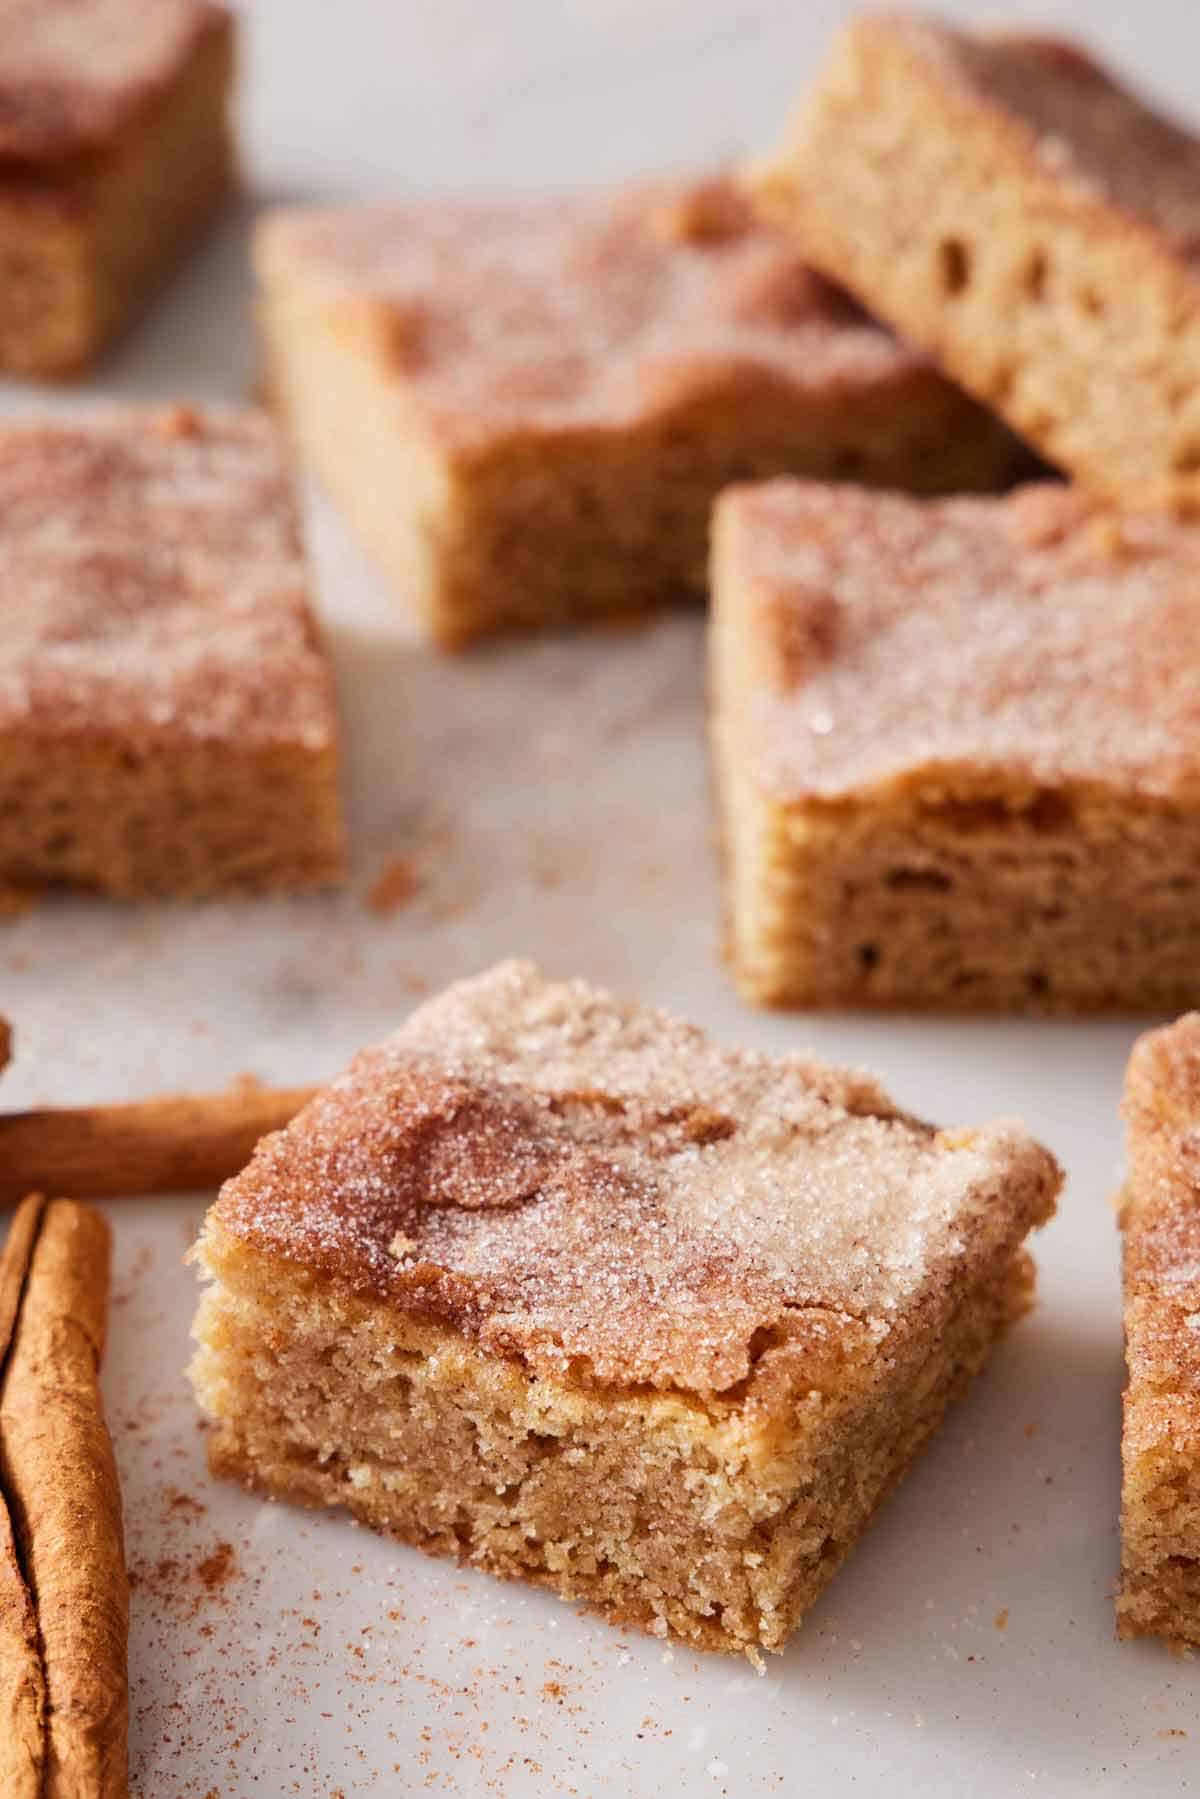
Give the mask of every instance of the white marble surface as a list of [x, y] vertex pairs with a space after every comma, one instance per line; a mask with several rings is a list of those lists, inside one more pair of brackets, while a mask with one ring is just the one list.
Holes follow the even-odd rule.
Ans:
[[[1059, 1154], [1071, 1176], [1060, 1216], [1040, 1242], [1041, 1301], [870, 1533], [789, 1651], [762, 1675], [614, 1632], [552, 1601], [429, 1563], [339, 1522], [264, 1505], [209, 1481], [182, 1374], [195, 1286], [181, 1259], [205, 1200], [115, 1204], [118, 1287], [107, 1381], [126, 1489], [134, 1591], [134, 1775], [142, 1799], [401, 1793], [633, 1795], [923, 1793], [928, 1799], [1186, 1793], [1200, 1781], [1195, 1664], [1111, 1639], [1121, 1355], [1112, 1195], [1122, 1156], [1115, 1104], [1134, 1025], [757, 1017], [736, 1003], [715, 960], [718, 915], [703, 739], [701, 620], [677, 617], [645, 632], [525, 645], [442, 663], [411, 643], [396, 607], [323, 507], [313, 506], [312, 538], [348, 731], [354, 877], [341, 897], [294, 904], [136, 909], [54, 901], [0, 930], [0, 1006], [18, 1025], [18, 1060], [3, 1078], [9, 1106], [217, 1083], [243, 1069], [280, 1081], [321, 1076], [400, 1019], [418, 993], [515, 950], [689, 1012], [730, 1041], [799, 1046], [873, 1065], [911, 1107], [950, 1122], [1018, 1110]], [[827, 0], [786, 8], [750, 0], [507, 0], [506, 5], [262, 0], [252, 6], [243, 113], [255, 198], [366, 191], [523, 190], [711, 160], [768, 137], [843, 5]], [[216, 240], [85, 393], [0, 392], [0, 409], [83, 405], [97, 396], [242, 395], [253, 373], [243, 217]], [[1145, 0], [1136, 8], [1076, 0], [1054, 16], [1089, 31], [1182, 108], [1194, 87], [1199, 18], [1182, 0]], [[412, 905], [381, 919], [364, 902], [370, 883], [396, 855], [419, 863], [424, 883]]]

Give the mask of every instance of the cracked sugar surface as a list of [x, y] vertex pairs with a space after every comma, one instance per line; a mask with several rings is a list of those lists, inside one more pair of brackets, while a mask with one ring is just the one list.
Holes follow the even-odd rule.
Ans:
[[724, 1050], [681, 1020], [617, 1001], [580, 981], [547, 981], [530, 964], [506, 963], [431, 1000], [392, 1039], [363, 1055], [284, 1132], [268, 1139], [215, 1206], [211, 1228], [359, 1291], [457, 1326], [486, 1345], [559, 1373], [720, 1393], [746, 1377], [754, 1363], [757, 1332], [794, 1333], [806, 1308], [854, 1316], [881, 1336], [920, 1309], [936, 1322], [980, 1264], [1048, 1216], [1059, 1179], [1054, 1161], [1012, 1121], [946, 1134], [899, 1114], [870, 1078], [806, 1060]]

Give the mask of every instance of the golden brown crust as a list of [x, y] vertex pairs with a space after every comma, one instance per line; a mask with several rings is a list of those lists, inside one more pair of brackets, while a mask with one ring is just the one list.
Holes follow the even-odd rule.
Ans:
[[399, 1309], [448, 1322], [490, 1349], [569, 1379], [723, 1393], [750, 1375], [762, 1342], [802, 1341], [811, 1308], [856, 1317], [879, 1335], [942, 1318], [977, 1259], [1018, 1241], [1050, 1212], [1060, 1176], [1051, 1158], [1011, 1124], [947, 1139], [899, 1114], [870, 1082], [800, 1060], [721, 1051], [679, 1020], [621, 1004], [579, 982], [550, 983], [525, 964], [506, 964], [424, 1006], [392, 1041], [362, 1056], [284, 1132], [268, 1139], [210, 1212], [208, 1235], [304, 1267], [314, 1279], [385, 1298]]

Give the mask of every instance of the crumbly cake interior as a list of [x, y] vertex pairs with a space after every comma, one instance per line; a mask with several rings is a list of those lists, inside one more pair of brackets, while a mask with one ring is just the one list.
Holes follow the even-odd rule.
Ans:
[[1129, 1375], [1124, 1404], [1121, 1573], [1117, 1599], [1118, 1632], [1123, 1638], [1149, 1634], [1200, 1644], [1200, 1014], [1192, 1013], [1173, 1025], [1143, 1036], [1130, 1059], [1124, 1106], [1129, 1131], [1130, 1173], [1122, 1203], [1126, 1351]]
[[939, 359], [952, 376], [1005, 417], [1049, 458], [1099, 490], [1121, 496], [1153, 488], [1193, 498], [1200, 468], [1200, 311], [1196, 251], [1200, 235], [1200, 140], [1152, 112], [1076, 45], [1048, 36], [967, 33], [918, 14], [866, 14], [844, 33], [823, 79], [800, 107], [782, 146], [757, 177], [758, 198], [770, 215], [800, 232], [814, 261]]
[[222, 204], [234, 181], [234, 155], [227, 113], [233, 74], [233, 25], [227, 10], [195, 0], [163, 0], [150, 9], [134, 0], [2, 0], [0, 15], [0, 368], [46, 376], [74, 375], [90, 362]]
[[442, 642], [460, 642], [489, 629], [657, 605], [704, 590], [708, 503], [726, 481], [789, 469], [932, 490], [999, 485], [1016, 466], [1017, 448], [1006, 432], [810, 270], [786, 238], [756, 222], [732, 182], [716, 180], [601, 196], [487, 205], [444, 203], [279, 212], [260, 229], [256, 252], [272, 387], [304, 451], [332, 486], [367, 540]]
[[341, 862], [336, 733], [329, 669], [316, 634], [293, 502], [276, 432], [262, 414], [172, 409], [159, 412], [104, 412], [73, 423], [44, 421], [0, 430], [0, 545], [7, 581], [19, 598], [0, 637], [0, 738], [5, 750], [0, 790], [0, 876], [17, 886], [69, 882], [124, 895], [153, 891], [196, 894], [237, 886], [302, 885], [331, 878]]
[[1191, 599], [1200, 565], [1191, 531], [1160, 516], [1115, 515], [1076, 492], [1050, 485], [1024, 489], [1004, 500], [917, 501], [779, 482], [731, 494], [719, 506], [714, 563], [714, 746], [725, 829], [733, 958], [743, 990], [766, 1003], [860, 1002], [978, 1007], [1101, 1007], [1170, 1004], [1196, 994], [1200, 952], [1200, 816], [1193, 793], [1199, 704], [1194, 676], [1200, 639]]
[[345, 1504], [374, 1527], [589, 1601], [620, 1617], [721, 1649], [778, 1648], [998, 1332], [1027, 1301], [1029, 1272], [1020, 1241], [1051, 1210], [1059, 1176], [1051, 1159], [1012, 1124], [944, 1134], [899, 1114], [870, 1080], [803, 1060], [723, 1052], [682, 1022], [619, 1004], [579, 982], [547, 983], [526, 965], [508, 964], [429, 1003], [387, 1044], [363, 1056], [285, 1132], [267, 1140], [210, 1212], [198, 1254], [212, 1283], [201, 1306], [193, 1383], [212, 1419], [214, 1467], [314, 1504]]
[[780, 1649], [1001, 1332], [1029, 1303], [1032, 1267], [1021, 1254], [998, 1257], [931, 1344], [908, 1340], [892, 1365], [880, 1360], [854, 1320], [808, 1317], [808, 1390], [781, 1418], [732, 1400], [622, 1388], [596, 1391], [533, 1372], [513, 1358], [483, 1352], [460, 1334], [315, 1285], [293, 1267], [215, 1234], [206, 1247], [205, 1264], [221, 1283], [204, 1299], [192, 1376], [201, 1405], [218, 1423], [209, 1445], [213, 1471], [297, 1503], [348, 1508], [361, 1522], [431, 1553], [455, 1557], [501, 1577], [526, 1580], [650, 1631], [727, 1653]]

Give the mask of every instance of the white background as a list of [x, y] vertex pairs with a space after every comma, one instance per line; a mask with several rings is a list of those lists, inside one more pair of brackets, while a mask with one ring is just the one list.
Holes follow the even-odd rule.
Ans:
[[[180, 1261], [204, 1200], [115, 1204], [117, 1279], [107, 1384], [125, 1484], [134, 1590], [134, 1776], [144, 1799], [280, 1799], [288, 1793], [713, 1794], [1175, 1794], [1200, 1783], [1197, 1664], [1112, 1639], [1121, 1371], [1117, 1244], [1109, 1203], [1122, 1160], [1116, 1105], [1134, 1021], [1071, 1024], [752, 1015], [735, 1001], [717, 962], [718, 910], [703, 737], [701, 619], [677, 616], [643, 632], [519, 645], [443, 663], [409, 641], [401, 611], [319, 503], [310, 513], [320, 599], [338, 666], [354, 844], [353, 879], [340, 897], [295, 903], [130, 909], [53, 900], [0, 931], [0, 1007], [17, 1022], [17, 1062], [3, 1078], [9, 1106], [216, 1084], [239, 1070], [286, 1082], [329, 1075], [355, 1048], [393, 1028], [420, 993], [514, 951], [688, 1012], [730, 1041], [797, 1046], [872, 1065], [906, 1105], [948, 1123], [1019, 1111], [1070, 1171], [1061, 1215], [1040, 1242], [1041, 1300], [884, 1513], [788, 1651], [765, 1674], [618, 1633], [558, 1603], [426, 1561], [337, 1521], [265, 1505], [209, 1481], [183, 1374], [195, 1283]], [[365, 192], [523, 191], [711, 162], [768, 140], [845, 6], [676, 0], [401, 4], [355, 0], [264, 0], [251, 7], [242, 102], [244, 148], [255, 201]], [[245, 262], [247, 207], [180, 278], [153, 316], [82, 394], [0, 390], [0, 409], [81, 405], [98, 395], [242, 397], [255, 373]], [[1182, 110], [1193, 97], [1200, 23], [1190, 0], [1105, 4], [1056, 7]], [[364, 904], [370, 883], [398, 855], [421, 868], [418, 898], [386, 919]]]

